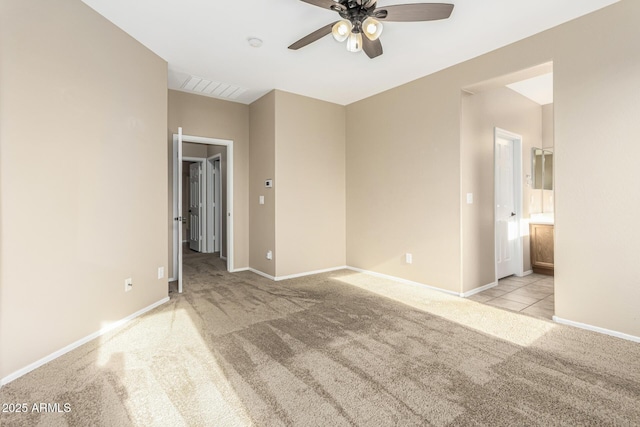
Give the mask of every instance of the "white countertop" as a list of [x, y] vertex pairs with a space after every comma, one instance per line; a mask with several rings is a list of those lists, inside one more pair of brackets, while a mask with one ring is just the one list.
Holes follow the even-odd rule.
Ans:
[[554, 213], [538, 213], [534, 214], [530, 215], [529, 223], [532, 224], [550, 225], [554, 225]]

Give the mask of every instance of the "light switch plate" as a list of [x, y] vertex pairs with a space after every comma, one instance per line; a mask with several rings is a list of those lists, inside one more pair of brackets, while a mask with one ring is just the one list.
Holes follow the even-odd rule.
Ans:
[[467, 204], [473, 204], [473, 193], [467, 193], [466, 196], [466, 200]]
[[263, 205], [265, 204], [265, 200], [263, 195], [260, 195], [259, 198], [259, 204]]

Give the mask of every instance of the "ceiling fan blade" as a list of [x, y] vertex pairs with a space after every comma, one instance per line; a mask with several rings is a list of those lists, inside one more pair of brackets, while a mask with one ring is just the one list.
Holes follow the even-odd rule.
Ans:
[[449, 18], [454, 7], [454, 4], [436, 3], [417, 3], [415, 4], [406, 4], [386, 6], [377, 8], [373, 11], [373, 16], [380, 20], [389, 21], [404, 22], [427, 21], [445, 19]]
[[[288, 47], [288, 48], [292, 50], [296, 50], [301, 48], [331, 33], [333, 25], [338, 21], [336, 21], [325, 26], [313, 32], [302, 38]], [[332, 3], [334, 2], [330, 0]]]
[[366, 53], [368, 57], [372, 59], [378, 56], [382, 55], [383, 51], [380, 39], [377, 39], [373, 41], [370, 40], [365, 36], [362, 37], [363, 42], [362, 47], [364, 52]]
[[332, 10], [336, 10], [336, 8], [343, 9], [344, 9], [344, 6], [332, 0], [300, 0], [302, 1], [319, 7]]

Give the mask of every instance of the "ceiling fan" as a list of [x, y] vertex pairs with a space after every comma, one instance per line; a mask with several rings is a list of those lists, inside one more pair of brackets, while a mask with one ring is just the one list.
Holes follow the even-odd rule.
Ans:
[[309, 34], [291, 45], [288, 49], [297, 50], [331, 33], [336, 40], [340, 42], [347, 41], [347, 50], [351, 52], [358, 52], [362, 50], [372, 59], [384, 53], [379, 38], [383, 28], [381, 21], [400, 22], [430, 21], [450, 18], [454, 4], [434, 3], [423, 3], [405, 4], [377, 7], [377, 0], [300, 0], [307, 3], [337, 12], [342, 19], [331, 23]]

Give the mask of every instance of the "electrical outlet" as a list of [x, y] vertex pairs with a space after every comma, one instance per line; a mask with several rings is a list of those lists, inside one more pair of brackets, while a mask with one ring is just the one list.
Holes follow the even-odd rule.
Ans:
[[129, 278], [125, 279], [125, 292], [127, 292], [131, 290], [133, 286], [132, 282], [132, 278]]
[[164, 278], [164, 267], [159, 267], [158, 270], [157, 275], [158, 279], [160, 279]]
[[271, 250], [269, 250], [266, 255], [266, 257], [268, 260], [272, 260], [273, 255]]
[[406, 253], [405, 256], [405, 260], [407, 264], [412, 264], [412, 254], [410, 253]]

